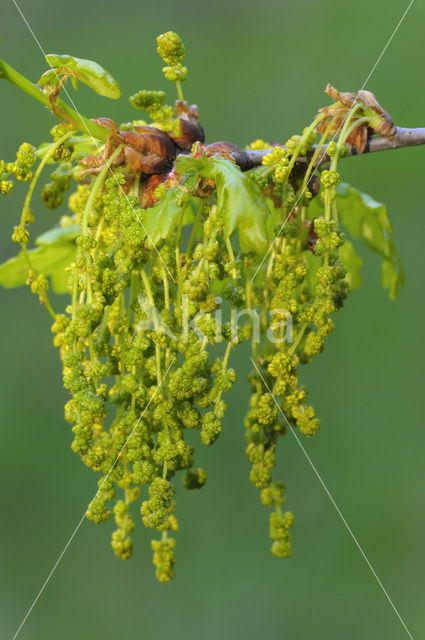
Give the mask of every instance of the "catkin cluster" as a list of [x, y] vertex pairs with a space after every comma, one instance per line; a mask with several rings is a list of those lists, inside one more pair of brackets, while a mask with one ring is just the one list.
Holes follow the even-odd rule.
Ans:
[[[9, 194], [16, 180], [31, 181], [19, 224], [11, 238], [21, 246], [19, 269], [28, 272], [28, 284], [53, 318], [52, 333], [63, 364], [63, 384], [69, 395], [64, 414], [72, 429], [71, 449], [99, 475], [97, 492], [87, 508], [87, 517], [97, 524], [114, 519], [111, 547], [119, 559], [128, 559], [133, 553], [132, 533], [138, 520], [156, 533], [151, 543], [158, 581], [168, 582], [174, 575], [177, 520], [175, 494], [177, 480], [188, 490], [203, 488], [208, 473], [196, 465], [196, 449], [187, 442], [188, 431], [197, 431], [199, 445], [212, 446], [222, 433], [227, 397], [237, 376], [230, 364], [235, 349], [245, 340], [251, 343], [253, 368], [248, 377], [251, 394], [245, 425], [251, 484], [261, 491], [262, 504], [272, 509], [270, 521], [271, 552], [281, 559], [291, 555], [292, 512], [284, 512], [285, 486], [273, 477], [279, 439], [294, 428], [304, 436], [314, 436], [321, 426], [300, 379], [300, 368], [321, 353], [334, 327], [332, 316], [341, 308], [350, 289], [342, 250], [348, 246], [339, 225], [337, 206], [338, 161], [358, 116], [350, 112], [338, 140], [328, 143], [329, 168], [318, 170], [317, 157], [334, 125], [332, 109], [322, 110], [309, 127], [280, 146], [255, 140], [250, 149], [268, 149], [261, 166], [243, 173], [235, 161], [235, 145], [220, 142], [206, 149], [196, 107], [183, 101], [179, 82], [186, 77], [185, 48], [177, 34], [170, 32], [157, 37], [158, 51], [165, 63], [164, 76], [178, 84], [179, 99], [173, 109], [165, 104], [165, 92], [141, 90], [130, 98], [131, 105], [146, 112], [153, 122], [132, 121], [120, 127], [103, 118], [112, 135], [94, 157], [92, 142], [65, 122], [52, 128], [52, 141], [37, 150], [27, 142], [19, 147], [14, 163], [0, 162], [0, 194]], [[28, 250], [29, 226], [34, 220], [30, 205], [35, 183], [46, 164], [55, 164], [40, 196], [47, 209], [56, 210], [67, 198], [68, 210], [54, 229], [37, 240], [42, 249]], [[63, 283], [70, 301], [62, 313], [55, 313], [50, 302], [48, 276]], [[382, 250], [388, 263], [391, 257], [389, 242]], [[296, 160], [303, 155], [303, 171]], [[39, 255], [52, 257], [41, 263]]]

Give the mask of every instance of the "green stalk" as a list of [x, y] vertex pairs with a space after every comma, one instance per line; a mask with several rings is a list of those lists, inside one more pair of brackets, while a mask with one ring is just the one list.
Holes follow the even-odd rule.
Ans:
[[170, 304], [169, 285], [168, 280], [165, 268], [163, 264], [161, 266], [161, 274], [163, 282], [164, 288], [164, 302], [166, 310], [169, 311], [170, 309]]
[[[153, 293], [149, 281], [148, 276], [143, 268], [140, 273], [149, 303], [155, 308], [155, 303]], [[156, 370], [158, 389], [161, 383], [161, 355], [159, 343], [155, 343]], [[159, 329], [156, 315], [155, 313], [153, 317], [155, 330], [158, 331]]]
[[315, 165], [315, 163], [319, 155], [323, 145], [325, 141], [328, 136], [329, 132], [332, 127], [332, 122], [326, 129], [317, 145], [314, 153], [307, 168], [307, 170], [304, 176], [303, 182], [301, 188], [302, 193], [307, 187], [308, 182]]
[[[119, 345], [120, 349], [120, 373], [119, 378], [121, 382], [124, 374], [125, 368], [126, 343], [123, 333], [120, 334], [118, 340]], [[121, 292], [120, 297], [120, 317], [124, 319], [126, 316], [125, 297], [124, 292]]]
[[326, 114], [322, 113], [317, 116], [306, 130], [301, 136], [291, 157], [291, 159], [288, 165], [288, 175], [290, 174], [298, 156], [301, 149], [304, 143], [312, 132], [320, 122], [320, 121], [324, 119], [325, 115]]
[[[228, 363], [230, 354], [232, 347], [232, 342], [229, 342], [227, 345], [222, 364], [222, 372], [225, 373], [227, 368]], [[232, 333], [234, 329], [235, 331], [235, 327], [232, 323]], [[221, 398], [221, 394], [220, 392], [220, 396]]]
[[[161, 273], [163, 282], [164, 290], [164, 301], [165, 309], [170, 313], [170, 297], [169, 284], [166, 270], [163, 264], [161, 266]], [[168, 346], [165, 350], [165, 367], [168, 368], [170, 357], [170, 350]]]
[[139, 275], [138, 271], [132, 270], [130, 278], [130, 288], [128, 308], [127, 315], [127, 329], [129, 329], [131, 323], [132, 309], [134, 302], [137, 298], [139, 285]]
[[180, 251], [180, 245], [182, 230], [184, 215], [188, 202], [187, 200], [183, 203], [181, 212], [179, 218], [177, 231], [175, 245], [176, 272], [177, 276], [177, 304], [179, 305], [181, 301], [181, 294], [182, 278], [181, 274]]
[[[353, 127], [358, 125], [359, 119], [354, 123], [352, 123], [353, 118], [358, 110], [362, 108], [362, 104], [359, 103], [353, 107], [349, 113], [348, 113], [341, 131], [339, 135], [335, 154], [332, 158], [330, 167], [330, 171], [336, 171], [339, 158], [342, 148], [344, 147], [345, 141]], [[325, 217], [327, 221], [331, 220], [331, 199], [330, 190], [327, 190], [325, 197]], [[327, 265], [328, 256], [325, 256], [325, 262]]]
[[[53, 155], [55, 151], [73, 132], [69, 132], [63, 136], [54, 144], [51, 147], [39, 164], [28, 189], [22, 210], [20, 222], [21, 226], [26, 226], [26, 219], [34, 189], [42, 171], [46, 163]], [[29, 271], [36, 272], [32, 264], [30, 256], [25, 243], [21, 243], [22, 252], [27, 263]], [[44, 305], [54, 320], [56, 319], [56, 315], [49, 301], [47, 293], [46, 291], [41, 297]]]
[[183, 91], [182, 88], [181, 83], [178, 79], [176, 82], [176, 86], [179, 100], [184, 101]]
[[339, 155], [344, 146], [347, 139], [350, 135], [353, 130], [360, 124], [365, 123], [369, 123], [370, 119], [367, 117], [362, 117], [350, 124], [350, 127], [346, 130], [343, 139], [342, 136], [342, 132], [338, 141], [337, 146], [337, 155]]
[[48, 298], [47, 293], [44, 292], [44, 294], [42, 294], [42, 300], [43, 304], [46, 308], [53, 320], [56, 320], [56, 314], [52, 307]]
[[304, 335], [305, 331], [307, 327], [307, 323], [303, 323], [301, 326], [296, 338], [290, 349], [288, 351], [288, 355], [292, 356], [295, 352], [301, 341]]
[[[225, 371], [230, 353], [234, 340], [236, 345], [237, 327], [235, 318], [236, 314], [236, 310], [232, 305], [231, 310], [231, 338], [226, 349], [226, 352], [223, 361], [223, 371]], [[229, 236], [226, 236], [225, 241], [226, 247], [228, 251], [231, 263], [235, 264], [235, 258], [230, 238]], [[232, 278], [235, 285], [237, 281], [237, 271], [235, 266], [232, 270]]]
[[29, 188], [27, 192], [22, 211], [21, 218], [21, 225], [25, 225], [26, 216], [31, 200], [33, 192], [39, 177], [44, 167], [47, 162], [53, 155], [57, 148], [71, 136], [73, 132], [68, 132], [53, 144], [49, 150], [40, 162], [30, 184]]
[[[247, 276], [246, 278], [245, 287], [246, 292], [247, 308], [251, 310], [253, 309], [252, 298], [252, 286]], [[258, 346], [254, 340], [254, 326], [252, 322], [252, 330], [253, 332], [251, 338], [251, 348], [254, 361], [258, 354]]]
[[120, 145], [109, 158], [96, 178], [94, 182], [84, 210], [81, 223], [82, 231], [84, 234], [87, 230], [88, 218], [89, 213], [93, 206], [96, 197], [105, 180], [106, 175], [116, 157], [118, 156], [122, 149], [123, 145]]
[[[315, 168], [315, 164], [317, 160], [322, 149], [324, 143], [332, 127], [332, 123], [330, 123], [326, 129], [317, 145], [314, 153], [310, 161], [305, 174], [303, 180], [300, 192], [302, 197], [304, 193], [307, 188], [310, 178], [311, 174]], [[304, 224], [306, 213], [306, 207], [304, 197], [302, 201], [301, 214], [299, 219], [300, 229], [300, 234], [301, 236], [301, 231]]]
[[[225, 242], [227, 250], [229, 254], [230, 259], [233, 264], [236, 262], [229, 235], [225, 237]], [[236, 284], [237, 277], [237, 274], [236, 267], [232, 267], [232, 278]]]
[[[93, 206], [95, 200], [105, 180], [106, 175], [112, 163], [121, 151], [123, 145], [120, 145], [111, 156], [96, 178], [92, 186], [83, 214], [81, 222], [81, 229], [83, 234], [87, 232], [88, 217], [89, 213]], [[72, 303], [72, 319], [75, 320], [75, 315], [77, 308], [78, 286], [78, 264], [81, 258], [82, 253], [80, 245], [78, 248], [75, 262], [74, 277]]]
[[[9, 65], [4, 60], [0, 59], [0, 79], [7, 80], [52, 111], [52, 106], [48, 95], [44, 94], [40, 87], [30, 81]], [[111, 132], [106, 128], [81, 115], [65, 103], [60, 98], [56, 98], [56, 103], [61, 110], [75, 123], [72, 127], [73, 130], [77, 130], [85, 134], [89, 134], [94, 138], [106, 142]]]
[[203, 206], [202, 200], [199, 204], [195, 220], [193, 224], [192, 228], [187, 247], [185, 251], [186, 256], [188, 256], [193, 243], [199, 222]]

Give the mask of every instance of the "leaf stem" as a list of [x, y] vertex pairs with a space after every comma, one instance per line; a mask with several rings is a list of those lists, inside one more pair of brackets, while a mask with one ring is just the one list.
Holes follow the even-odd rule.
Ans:
[[[44, 94], [40, 87], [30, 81], [16, 70], [5, 62], [4, 60], [0, 59], [0, 79], [7, 80], [49, 109], [53, 113], [51, 104], [48, 95]], [[69, 106], [58, 97], [56, 103], [61, 110], [67, 115], [74, 124], [71, 130], [77, 130], [83, 133], [91, 135], [94, 138], [106, 142], [111, 132], [106, 128], [81, 115]]]

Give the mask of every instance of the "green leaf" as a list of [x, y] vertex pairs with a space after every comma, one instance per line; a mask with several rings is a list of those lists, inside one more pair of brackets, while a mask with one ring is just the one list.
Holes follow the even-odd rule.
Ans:
[[188, 175], [192, 181], [196, 173], [204, 177], [214, 180], [217, 190], [217, 202], [218, 216], [222, 217], [224, 224], [224, 235], [229, 237], [236, 230], [238, 231], [240, 247], [245, 252], [253, 251], [259, 254], [264, 254], [268, 247], [266, 221], [269, 214], [269, 210], [256, 184], [252, 181], [230, 160], [215, 156], [210, 158], [203, 157], [199, 159], [191, 158], [183, 158], [178, 160], [177, 171], [182, 174]]
[[361, 273], [361, 269], [363, 261], [356, 252], [352, 243], [347, 240], [339, 249], [339, 257], [343, 265], [347, 271], [346, 279], [349, 283], [352, 290], [358, 289], [361, 285], [362, 280]]
[[78, 225], [74, 225], [69, 227], [63, 227], [53, 228], [45, 232], [39, 236], [35, 240], [36, 245], [47, 245], [56, 244], [58, 245], [63, 243], [68, 244], [76, 239], [81, 231]]
[[[28, 251], [33, 266], [38, 272], [50, 277], [52, 288], [55, 293], [66, 293], [66, 283], [69, 275], [65, 270], [75, 259], [77, 249], [75, 242], [78, 226], [62, 229], [53, 229], [43, 234], [36, 239], [37, 248]], [[0, 266], [0, 285], [6, 288], [18, 287], [24, 285], [28, 277], [28, 266], [22, 250], [18, 255], [8, 260]]]
[[142, 221], [147, 237], [146, 244], [149, 248], [153, 248], [162, 239], [166, 239], [171, 236], [177, 226], [182, 209], [181, 191], [176, 186], [169, 189], [160, 202], [153, 207], [145, 210], [145, 215]]
[[382, 274], [381, 282], [384, 288], [388, 288], [390, 297], [396, 298], [398, 286], [404, 283], [403, 269], [397, 252], [391, 236], [392, 228], [385, 205], [376, 201], [372, 198], [345, 183], [341, 183], [337, 188], [337, 206], [338, 212], [345, 227], [353, 238], [361, 238], [370, 249], [383, 257]]
[[184, 175], [186, 179], [189, 176], [198, 176], [203, 171], [208, 170], [209, 165], [211, 161], [206, 155], [199, 158], [195, 158], [191, 156], [179, 156], [177, 159], [177, 169], [178, 173]]
[[207, 176], [215, 181], [217, 189], [217, 201], [218, 215], [223, 215], [224, 225], [224, 235], [229, 237], [237, 228], [239, 236], [239, 242], [242, 250], [247, 252], [252, 251], [263, 255], [268, 247], [266, 221], [269, 211], [255, 183], [242, 173], [238, 167], [231, 161], [220, 157], [213, 157], [209, 166]]
[[87, 85], [97, 93], [103, 96], [115, 99], [121, 97], [121, 91], [117, 82], [110, 73], [94, 61], [78, 58], [68, 55], [62, 55], [50, 54], [45, 57], [47, 62], [53, 69], [45, 73], [40, 79], [39, 84], [57, 83], [56, 74], [63, 74], [70, 75], [73, 81], [74, 89], [78, 80]]
[[58, 72], [54, 69], [52, 68], [45, 72], [44, 72], [40, 78], [37, 83], [39, 86], [44, 87], [49, 84], [52, 87], [57, 86], [59, 83]]
[[383, 287], [389, 289], [389, 295], [392, 300], [396, 299], [399, 285], [404, 284], [404, 276], [403, 271], [397, 270], [396, 266], [393, 261], [388, 259], [384, 259], [381, 266], [381, 283]]
[[190, 197], [186, 206], [183, 218], [183, 226], [190, 225], [194, 223], [199, 205], [200, 200], [198, 198]]

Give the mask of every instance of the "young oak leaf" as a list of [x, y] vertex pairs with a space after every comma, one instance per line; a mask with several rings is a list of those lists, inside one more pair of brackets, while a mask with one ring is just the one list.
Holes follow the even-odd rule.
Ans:
[[361, 269], [363, 261], [356, 252], [353, 245], [350, 241], [347, 241], [339, 247], [339, 257], [343, 265], [347, 271], [346, 279], [349, 283], [352, 290], [358, 289], [361, 285], [362, 280], [361, 273]]
[[209, 158], [204, 157], [199, 159], [191, 158], [182, 158], [177, 161], [177, 172], [188, 176], [188, 180], [193, 181], [196, 174], [214, 181], [217, 189], [217, 212], [224, 222], [224, 235], [229, 238], [236, 229], [238, 233], [240, 246], [243, 251], [264, 254], [267, 250], [268, 245], [266, 221], [269, 214], [269, 210], [257, 187], [231, 160], [216, 156]]
[[404, 285], [404, 275], [403, 268], [392, 238], [392, 228], [385, 205], [376, 201], [371, 197], [345, 183], [341, 183], [337, 188], [337, 209], [344, 225], [353, 238], [361, 238], [370, 249], [383, 257], [381, 276], [381, 282], [383, 287], [389, 290], [390, 299], [396, 298], [399, 285]]
[[[66, 293], [66, 286], [68, 274], [65, 270], [75, 259], [77, 249], [75, 239], [79, 232], [77, 227], [51, 229], [36, 239], [37, 248], [28, 251], [32, 265], [39, 272], [50, 277], [52, 288], [55, 293]], [[16, 256], [11, 258], [0, 265], [0, 285], [6, 288], [12, 288], [24, 285], [28, 277], [28, 265], [22, 251]]]
[[49, 54], [45, 56], [47, 62], [52, 68], [43, 74], [38, 82], [41, 87], [48, 85], [55, 86], [59, 84], [58, 76], [63, 75], [70, 76], [74, 87], [77, 88], [78, 81], [82, 82], [100, 95], [114, 99], [118, 99], [121, 95], [121, 91], [117, 82], [109, 72], [96, 62], [67, 55]]
[[159, 203], [148, 209], [144, 210], [143, 227], [147, 237], [146, 244], [149, 248], [153, 248], [162, 240], [166, 239], [172, 235], [177, 225], [182, 211], [181, 192], [178, 188], [172, 187], [166, 193]]

